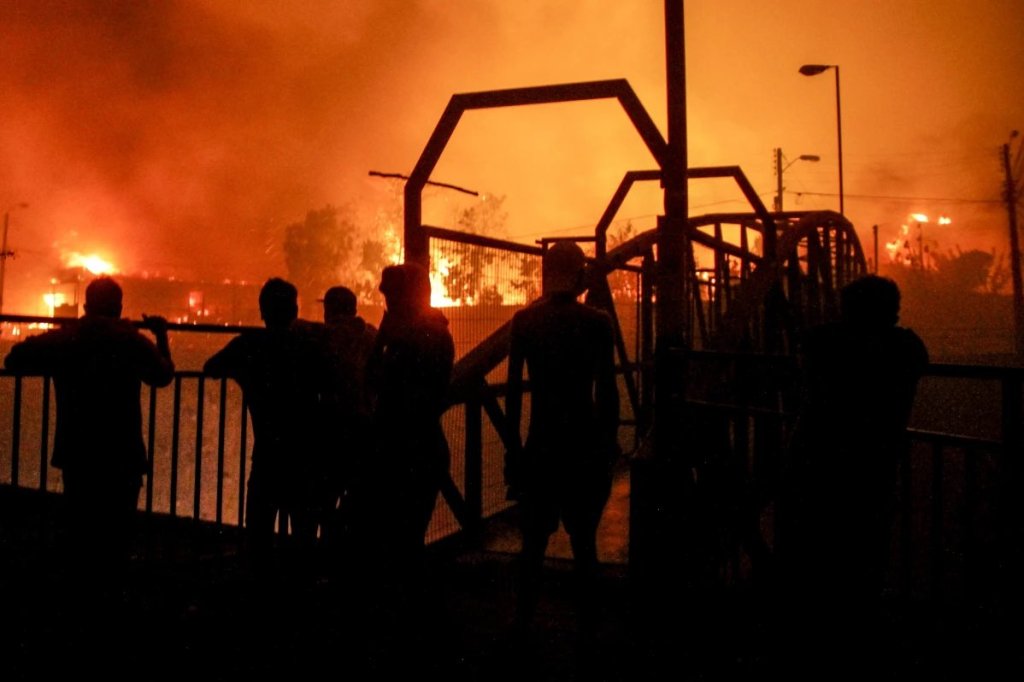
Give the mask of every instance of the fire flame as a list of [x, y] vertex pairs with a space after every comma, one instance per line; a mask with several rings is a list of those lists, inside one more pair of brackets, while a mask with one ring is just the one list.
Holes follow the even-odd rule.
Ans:
[[107, 275], [114, 274], [118, 271], [113, 264], [100, 256], [95, 254], [84, 255], [77, 252], [72, 252], [66, 256], [65, 260], [67, 267], [81, 267], [88, 271], [94, 275]]
[[51, 315], [52, 316], [56, 308], [67, 303], [66, 296], [62, 293], [47, 293], [43, 295], [43, 299], [47, 307], [49, 307]]
[[429, 275], [431, 284], [431, 307], [453, 307], [461, 305], [461, 302], [454, 300], [449, 297], [445, 280], [449, 277], [451, 262], [446, 258], [442, 257], [437, 259], [432, 265]]

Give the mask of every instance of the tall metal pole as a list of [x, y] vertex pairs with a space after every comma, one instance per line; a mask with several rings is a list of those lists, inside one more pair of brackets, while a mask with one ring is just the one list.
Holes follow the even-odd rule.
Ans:
[[775, 201], [775, 210], [780, 213], [783, 209], [783, 181], [782, 152], [781, 148], [775, 148], [775, 159], [777, 182], [777, 191]]
[[668, 132], [665, 155], [660, 165], [664, 195], [664, 214], [658, 217], [656, 232], [657, 257], [654, 275], [655, 283], [654, 414], [652, 456], [635, 458], [631, 463], [630, 528], [630, 570], [639, 577], [637, 584], [642, 591], [650, 590], [651, 603], [656, 609], [663, 603], [665, 586], [690, 581], [682, 577], [693, 563], [684, 556], [692, 549], [690, 519], [683, 511], [690, 494], [686, 489], [688, 467], [683, 420], [684, 414], [686, 350], [689, 346], [688, 252], [687, 236], [688, 220], [686, 115], [683, 0], [665, 0], [666, 65], [668, 106]]
[[0, 315], [3, 311], [3, 297], [6, 262], [9, 255], [7, 245], [8, 241], [9, 211], [5, 211], [4, 216], [2, 242], [0, 246]]
[[25, 202], [19, 202], [10, 206], [4, 213], [2, 243], [0, 243], [0, 315], [3, 311], [3, 302], [6, 262], [9, 257], [13, 257], [14, 252], [8, 250], [8, 239], [9, 217], [11, 209], [18, 208], [26, 208], [30, 205]]
[[666, 60], [668, 115], [667, 155], [663, 169], [664, 205], [665, 212], [657, 227], [658, 248], [657, 337], [674, 345], [685, 345], [687, 341], [688, 321], [686, 292], [685, 259], [687, 250], [685, 244], [688, 216], [686, 86], [683, 0], [665, 0]]
[[658, 254], [657, 265], [655, 402], [656, 450], [659, 459], [670, 460], [681, 456], [682, 444], [681, 434], [672, 426], [678, 424], [682, 388], [677, 369], [680, 352], [689, 347], [689, 329], [688, 262], [689, 246], [687, 242], [688, 207], [687, 176], [687, 138], [685, 49], [683, 0], [665, 0], [666, 65], [668, 110], [668, 149], [663, 167], [664, 213], [658, 220], [656, 233]]
[[1005, 172], [1005, 184], [1004, 197], [1008, 211], [1010, 238], [1010, 253], [1013, 295], [1013, 308], [1015, 343], [1015, 351], [1019, 359], [1024, 359], [1024, 284], [1022, 280], [1021, 259], [1017, 218], [1017, 193], [1010, 160], [1010, 143], [1005, 143], [1002, 148], [1003, 161]]
[[799, 68], [799, 73], [805, 76], [813, 76], [821, 74], [830, 69], [834, 69], [835, 75], [836, 105], [837, 135], [839, 172], [839, 209], [841, 214], [845, 216], [844, 204], [843, 169], [842, 134], [841, 111], [840, 82], [839, 65], [834, 65], [823, 64], [805, 64]]
[[843, 162], [842, 132], [841, 113], [840, 84], [839, 66], [834, 64], [836, 91], [836, 107], [837, 129], [838, 151], [839, 175], [839, 207], [841, 215], [845, 215], [844, 208]]

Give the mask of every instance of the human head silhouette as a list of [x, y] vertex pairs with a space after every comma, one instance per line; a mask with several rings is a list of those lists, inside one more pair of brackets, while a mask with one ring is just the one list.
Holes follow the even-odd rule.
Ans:
[[356, 296], [349, 288], [342, 286], [335, 286], [328, 289], [322, 299], [319, 300], [323, 303], [325, 323], [356, 315], [357, 301]]
[[399, 314], [421, 312], [430, 308], [431, 285], [428, 272], [421, 266], [415, 263], [405, 263], [385, 267], [382, 273], [379, 289], [384, 296], [388, 311]]
[[575, 296], [582, 292], [583, 288], [586, 260], [583, 250], [573, 241], [557, 241], [544, 252], [542, 264], [542, 274], [543, 290], [545, 294], [566, 294]]
[[121, 317], [123, 294], [120, 285], [111, 278], [106, 276], [97, 278], [90, 282], [85, 291], [85, 301], [84, 308], [87, 315], [117, 318]]
[[263, 285], [259, 297], [259, 302], [261, 317], [268, 328], [281, 328], [286, 327], [298, 317], [298, 292], [294, 285], [280, 278], [271, 278]]
[[897, 284], [891, 279], [875, 275], [866, 275], [846, 285], [840, 292], [840, 301], [841, 315], [844, 322], [864, 327], [884, 327], [896, 325], [899, 319], [900, 303], [900, 292]]

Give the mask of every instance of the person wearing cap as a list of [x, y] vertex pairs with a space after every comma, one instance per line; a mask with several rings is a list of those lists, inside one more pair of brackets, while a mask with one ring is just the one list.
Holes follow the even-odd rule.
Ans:
[[357, 314], [357, 298], [352, 290], [343, 286], [335, 286], [328, 289], [319, 301], [323, 304], [325, 343], [327, 347], [330, 375], [328, 388], [324, 395], [324, 425], [326, 453], [326, 480], [321, 502], [322, 508], [321, 532], [331, 549], [338, 549], [347, 495], [360, 460], [367, 456], [370, 443], [368, 434], [371, 403], [365, 380], [366, 367], [378, 330]]
[[[570, 539], [575, 565], [581, 627], [592, 627], [593, 588], [597, 567], [596, 531], [611, 488], [611, 467], [619, 452], [617, 437], [619, 403], [614, 364], [613, 326], [607, 314], [577, 301], [584, 289], [585, 257], [579, 246], [569, 241], [558, 241], [545, 252], [542, 265], [543, 297], [513, 315], [508, 366], [507, 419], [512, 446], [506, 455], [505, 474], [509, 497], [520, 504], [522, 541], [516, 627], [528, 628], [537, 600], [541, 569], [549, 538], [561, 521]], [[519, 443], [524, 365], [530, 381], [530, 416], [526, 444]]]
[[81, 579], [103, 583], [98, 587], [116, 589], [128, 557], [142, 479], [149, 467], [143, 438], [140, 393], [142, 383], [158, 387], [169, 385], [175, 371], [169, 347], [166, 320], [158, 316], [143, 316], [142, 328], [154, 333], [155, 343], [140, 332], [132, 322], [121, 318], [123, 293], [119, 284], [109, 276], [91, 280], [85, 291], [84, 315], [79, 319], [16, 344], [5, 359], [5, 367], [12, 372], [52, 375], [56, 390], [57, 423], [51, 464], [62, 472], [67, 548], [72, 554], [66, 565], [82, 572]]

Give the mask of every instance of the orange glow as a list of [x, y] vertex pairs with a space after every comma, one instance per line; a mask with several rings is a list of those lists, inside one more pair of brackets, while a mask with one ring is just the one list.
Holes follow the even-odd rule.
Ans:
[[63, 305], [67, 302], [66, 297], [63, 293], [47, 293], [42, 296], [45, 303], [50, 309], [51, 316], [53, 316], [55, 309], [59, 306]]
[[929, 223], [929, 218], [926, 214], [920, 213], [914, 213], [909, 216], [913, 221], [920, 223]]
[[431, 288], [431, 303], [432, 307], [453, 307], [461, 305], [462, 302], [451, 299], [448, 295], [447, 287], [445, 281], [449, 275], [451, 263], [447, 258], [442, 257], [438, 259], [432, 265], [430, 274]]
[[83, 268], [94, 275], [109, 275], [114, 274], [118, 271], [113, 264], [100, 256], [95, 254], [84, 255], [77, 252], [72, 252], [65, 257], [65, 262], [68, 267], [79, 267]]
[[900, 226], [899, 235], [891, 241], [885, 243], [884, 247], [888, 256], [890, 264], [903, 265], [909, 266], [912, 260], [910, 251], [909, 240], [909, 226], [904, 224]]

